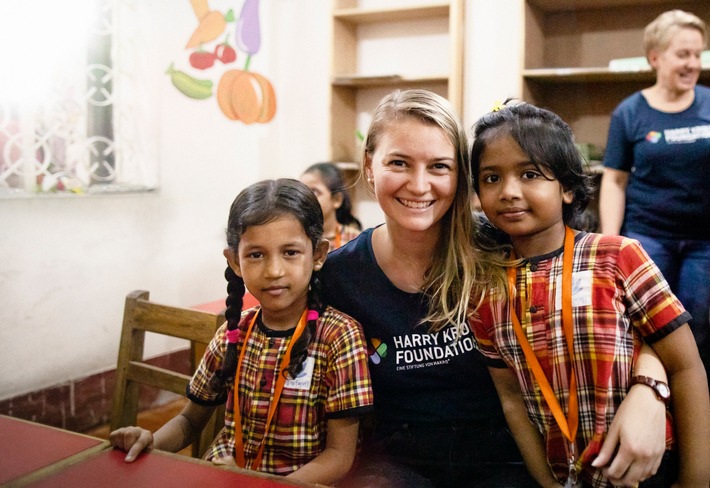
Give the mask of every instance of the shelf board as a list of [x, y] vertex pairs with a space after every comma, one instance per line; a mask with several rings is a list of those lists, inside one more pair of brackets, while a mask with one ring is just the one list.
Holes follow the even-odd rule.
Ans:
[[523, 70], [523, 79], [544, 83], [569, 83], [602, 82], [639, 81], [653, 82], [655, 78], [655, 73], [651, 70], [623, 71], [613, 71], [606, 68], [547, 68], [543, 69], [529, 69]]
[[356, 162], [346, 161], [339, 161], [334, 163], [341, 171], [348, 172], [356, 172], [360, 171], [360, 164]]
[[361, 8], [350, 8], [333, 10], [333, 18], [337, 20], [354, 24], [380, 23], [419, 19], [423, 19], [437, 17], [444, 17], [449, 16], [450, 2], [447, 0], [443, 1], [432, 1], [425, 4], [416, 5], [409, 7]]
[[334, 76], [331, 83], [335, 87], [352, 87], [356, 88], [379, 87], [406, 84], [446, 83], [448, 83], [448, 75], [417, 76], [415, 77], [396, 75], [380, 75], [374, 76], [352, 75]]
[[588, 9], [609, 8], [627, 6], [636, 6], [666, 4], [673, 3], [668, 0], [571, 0], [528, 0], [528, 3], [546, 12], [564, 11]]
[[584, 166], [584, 170], [586, 174], [594, 176], [596, 175], [600, 175], [604, 172], [604, 167], [601, 161], [591, 160], [588, 164]]
[[[587, 83], [644, 82], [653, 83], [655, 80], [655, 72], [649, 69], [622, 71], [599, 67], [600, 68], [559, 68], [527, 69], [522, 71], [523, 79], [543, 83], [558, 84], [573, 83]], [[700, 79], [710, 78], [710, 68], [703, 68], [700, 73]]]

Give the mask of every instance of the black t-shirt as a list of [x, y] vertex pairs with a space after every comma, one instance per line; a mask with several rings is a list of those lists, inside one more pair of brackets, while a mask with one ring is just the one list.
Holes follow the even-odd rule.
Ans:
[[427, 311], [427, 300], [423, 294], [405, 292], [397, 288], [386, 276], [377, 263], [373, 252], [371, 240], [373, 229], [368, 229], [357, 238], [329, 254], [321, 273], [326, 302], [353, 317], [362, 324], [368, 344], [369, 362], [375, 400], [375, 415], [379, 421], [404, 423], [491, 420], [497, 422], [504, 421], [498, 397], [471, 331], [466, 324], [460, 338], [456, 339], [456, 327], [450, 326], [437, 333], [429, 333], [427, 325], [417, 325]]

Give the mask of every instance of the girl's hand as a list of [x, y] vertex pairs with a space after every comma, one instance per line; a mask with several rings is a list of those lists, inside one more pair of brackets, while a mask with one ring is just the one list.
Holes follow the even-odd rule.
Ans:
[[140, 452], [144, 451], [148, 452], [153, 449], [153, 434], [148, 430], [137, 427], [126, 427], [115, 430], [109, 434], [109, 440], [112, 446], [128, 452], [125, 458], [125, 462], [133, 462], [137, 457]]

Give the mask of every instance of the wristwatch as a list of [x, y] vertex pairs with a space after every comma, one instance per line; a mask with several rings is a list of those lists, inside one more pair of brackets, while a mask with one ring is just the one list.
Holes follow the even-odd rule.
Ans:
[[631, 386], [638, 384], [642, 384], [648, 386], [652, 388], [657, 398], [662, 401], [667, 405], [669, 404], [670, 400], [670, 389], [667, 383], [642, 375], [638, 375], [631, 378]]

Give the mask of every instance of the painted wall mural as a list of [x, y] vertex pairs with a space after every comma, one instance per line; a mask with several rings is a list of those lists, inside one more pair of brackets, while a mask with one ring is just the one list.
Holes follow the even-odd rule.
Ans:
[[[197, 26], [190, 36], [185, 48], [189, 53], [188, 59], [191, 71], [177, 69], [173, 62], [167, 70], [173, 85], [184, 95], [192, 99], [201, 100], [216, 98], [217, 104], [224, 115], [231, 120], [244, 122], [244, 124], [267, 123], [272, 120], [276, 112], [276, 95], [272, 84], [264, 75], [249, 70], [252, 57], [260, 50], [261, 38], [259, 19], [259, 0], [244, 0], [239, 16], [235, 18], [234, 9], [229, 9], [226, 13], [209, 9], [208, 0], [189, 0], [198, 22]], [[219, 64], [224, 65], [234, 65], [234, 69], [228, 69], [217, 75], [213, 74]], [[242, 69], [235, 68], [242, 62]], [[215, 78], [219, 79], [215, 90]]]

